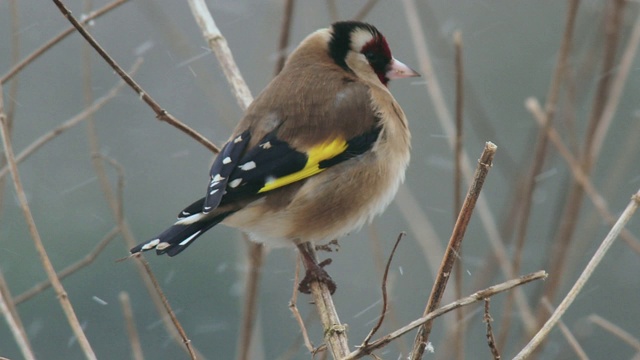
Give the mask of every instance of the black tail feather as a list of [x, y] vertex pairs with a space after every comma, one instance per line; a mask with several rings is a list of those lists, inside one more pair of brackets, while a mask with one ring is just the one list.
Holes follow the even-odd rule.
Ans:
[[190, 224], [181, 224], [177, 223], [173, 225], [156, 237], [138, 245], [130, 249], [131, 254], [135, 254], [153, 249], [156, 249], [156, 255], [166, 254], [171, 257], [177, 255], [185, 249], [197, 239], [201, 235], [208, 230], [222, 221], [233, 212], [228, 212], [209, 218], [205, 218], [199, 221], [194, 222]]

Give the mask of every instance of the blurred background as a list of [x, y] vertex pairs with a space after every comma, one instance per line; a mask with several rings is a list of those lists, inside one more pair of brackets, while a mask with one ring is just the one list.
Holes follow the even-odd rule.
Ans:
[[[571, 2], [494, 0], [316, 1], [295, 1], [291, 21], [289, 52], [309, 33], [336, 20], [353, 18], [371, 4], [364, 18], [386, 35], [394, 56], [426, 76], [392, 82], [390, 89], [407, 114], [413, 135], [413, 152], [406, 182], [392, 206], [370, 226], [341, 240], [339, 252], [319, 255], [334, 259], [328, 270], [338, 286], [334, 299], [352, 346], [360, 343], [380, 314], [382, 268], [400, 231], [408, 232], [393, 260], [389, 278], [390, 313], [378, 335], [389, 332], [421, 316], [454, 222], [454, 157], [451, 144], [456, 99], [453, 33], [461, 31], [464, 69], [464, 152], [473, 168], [486, 140], [496, 143], [499, 150], [483, 190], [482, 209], [476, 209], [464, 241], [460, 260], [463, 296], [510, 278], [503, 265], [522, 257], [517, 276], [543, 269], [551, 274], [546, 281], [521, 286], [531, 315], [544, 321], [543, 295], [556, 306], [573, 284], [611, 226], [574, 181], [569, 167], [552, 143], [547, 143], [543, 166], [530, 180], [539, 129], [524, 100], [534, 96], [544, 109], [553, 79]], [[53, 265], [59, 271], [84, 258], [118, 225], [95, 166], [104, 167], [112, 192], [117, 190], [118, 176], [115, 166], [91, 155], [95, 151], [119, 164], [124, 174], [123, 213], [131, 235], [140, 243], [172, 224], [179, 210], [204, 193], [212, 154], [206, 148], [156, 117], [130, 88], [123, 88], [93, 115], [55, 137], [19, 164], [20, 175], [40, 234]], [[552, 125], [578, 160], [593, 143], [592, 118], [599, 119], [605, 105], [614, 111], [602, 145], [586, 172], [616, 219], [640, 186], [640, 112], [640, 62], [633, 58], [619, 96], [608, 95], [624, 67], [619, 64], [631, 43], [638, 12], [638, 1], [578, 1], [570, 48], [560, 84]], [[134, 77], [162, 107], [218, 145], [223, 143], [242, 114], [185, 1], [133, 0], [92, 21], [90, 31], [125, 70], [144, 58]], [[203, 236], [189, 250], [174, 258], [145, 255], [194, 347], [208, 359], [234, 359], [237, 355], [247, 272], [246, 244], [237, 231], [220, 226]], [[91, 263], [62, 281], [88, 338], [99, 359], [130, 359], [131, 347], [118, 294], [128, 292], [144, 355], [149, 359], [188, 358], [181, 345], [170, 337], [133, 261], [114, 262], [127, 255], [129, 247], [118, 233]], [[78, 34], [72, 34], [3, 84], [5, 110], [12, 121], [11, 137], [16, 154], [75, 115], [116, 86], [119, 79]], [[600, 326], [603, 318], [640, 340], [640, 261], [636, 237], [640, 232], [638, 214], [628, 227], [627, 241], [618, 240], [563, 319], [590, 359], [637, 359], [640, 349]], [[285, 1], [210, 0], [208, 5], [255, 97], [274, 75]], [[299, 328], [288, 307], [294, 285], [296, 253], [292, 248], [267, 251], [259, 285], [258, 314], [250, 359], [307, 359], [311, 357], [300, 341]], [[0, 0], [0, 75], [4, 78], [14, 64], [70, 26], [52, 2]], [[9, 177], [3, 169], [0, 192], [0, 270], [14, 299], [46, 279]], [[35, 354], [42, 359], [79, 359], [84, 357], [51, 288], [15, 305]], [[490, 359], [480, 303], [466, 308], [461, 318], [452, 313], [436, 319], [430, 339], [435, 350], [425, 359]], [[512, 305], [505, 293], [492, 298], [493, 328], [504, 358], [511, 358], [529, 341], [521, 307]], [[579, 359], [560, 331], [555, 329], [538, 356], [543, 359]], [[316, 347], [322, 343], [321, 326], [307, 295], [300, 295], [297, 303]], [[0, 355], [12, 359], [23, 358], [7, 324], [0, 325]], [[414, 336], [413, 332], [378, 353], [384, 359], [406, 358]], [[77, 17], [108, 4], [108, 0], [66, 1]], [[526, 183], [534, 183], [523, 246], [517, 246], [526, 200]], [[452, 278], [443, 304], [455, 299]], [[431, 86], [441, 90], [442, 102], [434, 102]], [[494, 254], [502, 248], [506, 254], [501, 263]]]

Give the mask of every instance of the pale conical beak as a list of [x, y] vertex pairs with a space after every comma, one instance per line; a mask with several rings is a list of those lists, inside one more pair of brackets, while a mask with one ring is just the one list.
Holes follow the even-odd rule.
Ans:
[[421, 75], [403, 63], [398, 60], [393, 58], [391, 63], [386, 73], [386, 77], [391, 80], [404, 78], [421, 76]]

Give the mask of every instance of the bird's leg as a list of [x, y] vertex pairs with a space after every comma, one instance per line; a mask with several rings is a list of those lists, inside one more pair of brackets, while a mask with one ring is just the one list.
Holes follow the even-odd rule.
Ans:
[[315, 257], [315, 253], [313, 249], [313, 245], [308, 242], [299, 244], [297, 246], [301, 254], [306, 271], [305, 276], [299, 284], [298, 289], [301, 293], [310, 294], [311, 290], [310, 284], [315, 281], [326, 284], [331, 294], [335, 292], [336, 288], [336, 284], [323, 268], [333, 262], [330, 258], [318, 263]]

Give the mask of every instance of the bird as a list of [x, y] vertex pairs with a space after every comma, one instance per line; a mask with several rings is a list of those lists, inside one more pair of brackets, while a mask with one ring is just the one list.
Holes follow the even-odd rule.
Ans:
[[308, 249], [309, 244], [318, 244], [339, 238], [357, 229], [383, 211], [391, 202], [404, 178], [410, 158], [410, 133], [406, 116], [387, 87], [390, 80], [420, 76], [417, 72], [392, 56], [387, 40], [377, 28], [367, 23], [355, 21], [340, 21], [309, 34], [290, 55], [281, 71], [252, 102], [215, 159], [211, 167], [205, 196], [180, 211], [176, 222], [159, 235], [130, 249], [131, 256], [154, 249], [158, 255], [175, 256], [183, 251], [205, 232], [219, 223], [244, 231], [254, 241], [273, 247], [297, 246], [308, 272], [298, 288], [302, 292], [309, 293], [309, 282], [315, 280], [328, 283], [333, 294], [336, 286], [323, 268], [328, 262], [318, 264]]

